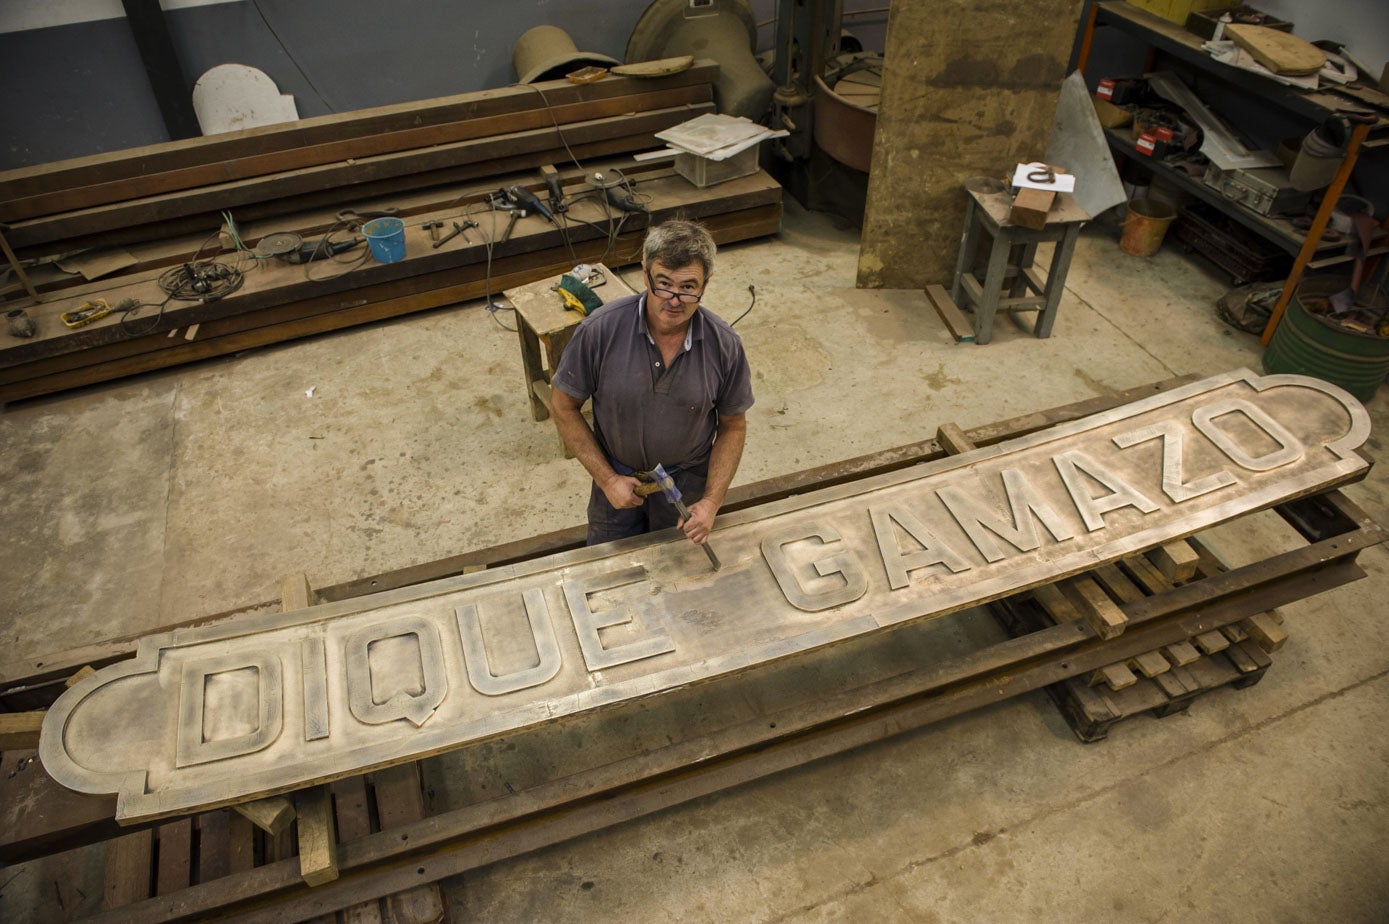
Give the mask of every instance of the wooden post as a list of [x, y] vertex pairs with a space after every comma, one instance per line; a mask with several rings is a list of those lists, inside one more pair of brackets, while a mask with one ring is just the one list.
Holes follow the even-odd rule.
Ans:
[[337, 835], [331, 796], [326, 787], [318, 786], [295, 794], [298, 817], [298, 839], [301, 876], [308, 885], [315, 886], [338, 879], [339, 874], [337, 852]]

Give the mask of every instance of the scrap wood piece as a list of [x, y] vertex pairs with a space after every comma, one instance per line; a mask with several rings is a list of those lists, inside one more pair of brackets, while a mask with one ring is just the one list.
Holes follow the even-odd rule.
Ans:
[[1188, 642], [1179, 642], [1166, 646], [1161, 650], [1163, 655], [1176, 667], [1182, 667], [1195, 662], [1201, 658], [1200, 652]]
[[84, 666], [67, 678], [64, 683], [66, 687], [70, 688], [82, 680], [96, 672], [94, 667], [89, 664]]
[[191, 883], [193, 848], [193, 817], [188, 817], [158, 826], [157, 832], [157, 844], [156, 895], [165, 895], [187, 888]]
[[1211, 630], [1192, 637], [1192, 642], [1203, 654], [1208, 655], [1223, 651], [1231, 644], [1229, 639], [1219, 630]]
[[35, 750], [39, 745], [40, 731], [46, 711], [37, 710], [17, 713], [0, 713], [0, 751], [15, 750]]
[[1128, 665], [1143, 676], [1151, 679], [1169, 671], [1172, 666], [1166, 658], [1158, 651], [1148, 651], [1140, 654], [1128, 660]]
[[337, 879], [339, 875], [336, 826], [334, 820], [332, 801], [328, 788], [317, 786], [294, 794], [298, 821], [298, 847], [301, 875], [306, 884], [316, 886]]
[[1082, 618], [1081, 612], [1061, 590], [1055, 584], [1047, 584], [1033, 588], [1031, 592], [1038, 604], [1043, 608], [1056, 624], [1078, 621]]
[[[380, 826], [383, 831], [407, 825], [422, 819], [425, 813], [419, 763], [408, 763], [373, 772], [369, 777], [375, 793]], [[431, 924], [444, 919], [445, 910], [440, 889], [436, 883], [416, 887], [388, 896], [385, 903], [390, 914], [401, 924]]]
[[956, 343], [973, 342], [975, 338], [973, 325], [968, 317], [959, 308], [944, 287], [938, 284], [926, 285], [925, 292], [928, 300]]
[[126, 906], [150, 897], [151, 867], [153, 856], [154, 830], [147, 829], [117, 838], [107, 844], [103, 897], [102, 906], [104, 911]]
[[1266, 652], [1272, 653], [1282, 648], [1290, 635], [1287, 631], [1271, 613], [1260, 613], [1240, 622], [1239, 627]]
[[935, 437], [946, 453], [950, 455], [959, 455], [978, 448], [976, 444], [970, 440], [962, 428], [952, 422], [948, 422], [939, 426]]
[[1164, 576], [1174, 584], [1184, 583], [1195, 577], [1200, 558], [1197, 552], [1184, 540], [1178, 540], [1157, 547], [1147, 552], [1148, 557]]
[[1091, 673], [1089, 680], [1089, 686], [1105, 685], [1111, 690], [1120, 690], [1133, 685], [1139, 680], [1137, 676], [1124, 662], [1115, 662]]
[[1317, 73], [1326, 63], [1326, 54], [1321, 49], [1307, 41], [1291, 34], [1265, 26], [1242, 23], [1228, 23], [1223, 34], [1246, 51], [1265, 67], [1279, 75], [1303, 76]]
[[1060, 587], [1075, 606], [1081, 617], [1101, 639], [1112, 639], [1122, 634], [1128, 622], [1128, 617], [1091, 576], [1081, 575], [1061, 582]]
[[288, 798], [281, 796], [275, 796], [244, 803], [234, 804], [231, 809], [272, 837], [276, 837], [286, 830], [295, 818], [295, 808]]

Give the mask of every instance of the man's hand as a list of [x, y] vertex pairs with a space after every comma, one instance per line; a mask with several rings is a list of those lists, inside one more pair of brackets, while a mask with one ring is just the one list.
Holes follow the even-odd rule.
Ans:
[[681, 528], [685, 536], [696, 544], [703, 544], [708, 538], [719, 507], [712, 499], [703, 498], [689, 507], [690, 517], [681, 524]]
[[641, 507], [645, 500], [636, 494], [635, 490], [641, 483], [638, 479], [632, 476], [624, 476], [614, 473], [613, 477], [600, 486], [603, 491], [608, 503], [617, 509]]

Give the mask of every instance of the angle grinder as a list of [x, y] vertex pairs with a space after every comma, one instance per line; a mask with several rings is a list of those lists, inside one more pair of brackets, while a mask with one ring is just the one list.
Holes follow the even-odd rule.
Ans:
[[341, 241], [329, 241], [326, 237], [315, 243], [305, 243], [299, 234], [292, 232], [274, 232], [263, 237], [257, 244], [253, 252], [260, 258], [277, 258], [288, 264], [298, 265], [319, 259], [326, 259], [351, 249], [363, 243], [365, 239], [356, 237]]

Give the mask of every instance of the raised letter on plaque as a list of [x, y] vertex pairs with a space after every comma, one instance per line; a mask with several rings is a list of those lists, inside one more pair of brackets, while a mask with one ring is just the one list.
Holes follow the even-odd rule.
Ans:
[[664, 627], [658, 624], [658, 615], [652, 608], [644, 608], [642, 615], [648, 633], [646, 637], [619, 646], [604, 647], [599, 630], [632, 623], [632, 616], [629, 610], [612, 610], [596, 615], [587, 603], [589, 595], [646, 580], [646, 569], [640, 565], [588, 578], [564, 578], [563, 586], [583, 656], [589, 670], [594, 671], [675, 651], [675, 646]]
[[274, 655], [245, 653], [186, 662], [181, 671], [179, 717], [176, 738], [176, 764], [183, 767], [236, 757], [264, 749], [278, 737], [283, 725], [283, 694], [280, 659]]
[[805, 588], [787, 561], [785, 547], [798, 542], [816, 540], [823, 545], [840, 542], [842, 538], [839, 532], [830, 526], [818, 527], [793, 526], [772, 534], [761, 541], [762, 554], [789, 603], [804, 611], [815, 612], [854, 601], [863, 596], [868, 586], [867, 578], [852, 550], [846, 549], [830, 556], [816, 559], [813, 564], [816, 572], [822, 579], [838, 574], [843, 580], [821, 591], [810, 591]]
[[1126, 448], [1157, 438], [1162, 439], [1162, 490], [1172, 501], [1180, 503], [1221, 488], [1238, 483], [1233, 475], [1223, 469], [1191, 482], [1183, 482], [1183, 435], [1181, 427], [1175, 421], [1165, 420], [1150, 426], [1114, 437], [1113, 442], [1121, 448]]
[[[1118, 509], [1131, 506], [1146, 514], [1157, 510], [1159, 506], [1136, 489], [1080, 451], [1074, 450], [1061, 453], [1054, 457], [1054, 463], [1088, 530], [1092, 532], [1104, 527], [1103, 514]], [[1111, 492], [1107, 496], [1093, 497], [1081, 474], [1081, 471]]]
[[[1196, 427], [1230, 458], [1239, 465], [1251, 471], [1268, 471], [1303, 458], [1304, 448], [1297, 438], [1260, 408], [1244, 400], [1231, 398], [1213, 402], [1197, 409], [1192, 418]], [[1238, 412], [1278, 444], [1278, 448], [1259, 456], [1252, 456], [1236, 443], [1226, 430], [1217, 424], [1217, 418]]]
[[1021, 552], [1035, 551], [1040, 543], [1035, 521], [1040, 521], [1057, 542], [1075, 538], [1072, 530], [1020, 471], [1012, 468], [1001, 471], [1001, 478], [1009, 508], [1012, 523], [998, 516], [992, 505], [984, 503], [955, 487], [948, 486], [938, 489], [936, 493], [987, 562], [996, 562], [1004, 559], [1004, 553], [992, 536], [997, 535]]
[[[879, 507], [870, 507], [869, 512], [891, 589], [895, 590], [910, 586], [909, 572], [937, 564], [943, 564], [955, 573], [966, 570], [971, 566], [947, 544], [934, 535], [915, 515], [898, 505]], [[907, 533], [923, 549], [903, 553], [894, 523]]]
[[418, 727], [431, 717], [447, 693], [447, 680], [441, 644], [437, 630], [433, 624], [419, 617], [401, 617], [357, 631], [344, 642], [349, 705], [354, 717], [366, 724], [383, 724], [403, 718]]
[[492, 672], [477, 605], [469, 603], [455, 609], [469, 682], [476, 690], [486, 695], [501, 695], [542, 684], [555, 677], [563, 663], [544, 593], [538, 588], [529, 588], [522, 595], [526, 617], [539, 662], [532, 667], [501, 675]]
[[323, 638], [306, 638], [301, 641], [301, 654], [304, 720], [304, 737], [307, 742], [328, 737], [330, 733], [325, 644]]

